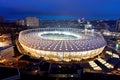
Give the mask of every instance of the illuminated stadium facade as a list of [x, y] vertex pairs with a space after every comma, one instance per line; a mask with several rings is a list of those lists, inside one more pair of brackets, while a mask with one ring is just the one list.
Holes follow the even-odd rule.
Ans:
[[37, 29], [32, 29], [21, 31], [19, 35], [19, 39], [20, 44], [26, 52], [25, 54], [29, 54], [31, 56], [35, 58], [39, 58], [43, 57], [46, 60], [50, 60], [58, 62], [61, 61], [69, 62], [72, 61], [79, 61], [93, 58], [99, 55], [103, 50], [106, 45], [106, 42], [102, 36], [102, 35], [96, 32], [84, 32], [83, 30], [70, 28], [39, 28]]

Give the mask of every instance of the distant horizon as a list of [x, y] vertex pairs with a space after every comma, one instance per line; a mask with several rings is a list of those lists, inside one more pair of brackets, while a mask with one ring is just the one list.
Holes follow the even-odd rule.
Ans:
[[78, 19], [85, 18], [87, 20], [115, 20], [120, 18], [120, 0], [0, 0], [0, 15], [4, 17], [5, 20], [12, 20], [23, 19], [28, 16], [35, 16], [37, 17], [41, 20], [57, 20], [74, 19]]
[[84, 17], [77, 16], [63, 15], [42, 15], [38, 16], [34, 15], [22, 16], [6, 16], [8, 17], [0, 15], [1, 16], [2, 16], [5, 21], [10, 20], [14, 20], [25, 19], [27, 17], [36, 17], [40, 20], [75, 20], [80, 19], [81, 20], [83, 18], [86, 20], [116, 20], [120, 19], [120, 17], [114, 17], [108, 18], [100, 17], [96, 18], [98, 17]]

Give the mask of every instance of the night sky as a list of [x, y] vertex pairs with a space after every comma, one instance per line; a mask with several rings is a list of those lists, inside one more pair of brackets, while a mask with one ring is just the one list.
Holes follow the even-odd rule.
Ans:
[[80, 18], [84, 17], [86, 19], [118, 19], [120, 16], [120, 0], [0, 0], [0, 16], [2, 16], [6, 19], [14, 19], [25, 18], [27, 16], [35, 16], [41, 19], [57, 19], [59, 15], [60, 20], [61, 19], [66, 18]]

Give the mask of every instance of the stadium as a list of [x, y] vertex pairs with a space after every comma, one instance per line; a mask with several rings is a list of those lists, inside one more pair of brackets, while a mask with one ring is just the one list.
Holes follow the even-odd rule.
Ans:
[[26, 52], [25, 54], [26, 54], [34, 58], [38, 58], [38, 59], [42, 57], [45, 60], [50, 61], [61, 62], [70, 62], [72, 61], [79, 62], [83, 60], [91, 59], [101, 54], [101, 53], [106, 45], [106, 42], [101, 34], [96, 32], [85, 32], [84, 30], [71, 28], [38, 28], [36, 29], [32, 29], [21, 31], [19, 35], [19, 39], [18, 40], [20, 44]]

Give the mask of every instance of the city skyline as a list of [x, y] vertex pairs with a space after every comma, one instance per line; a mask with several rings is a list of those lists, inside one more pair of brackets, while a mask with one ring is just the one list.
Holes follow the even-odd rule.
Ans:
[[94, 0], [90, 1], [86, 0], [59, 0], [61, 1], [55, 0], [35, 0], [37, 1], [31, 0], [14, 0], [10, 1], [6, 0], [0, 0], [0, 12], [1, 10], [0, 16], [2, 16], [6, 19], [15, 19], [24, 18], [28, 16], [35, 16], [39, 18], [40, 19], [76, 19], [85, 17], [83, 18], [88, 19], [118, 19], [120, 15], [120, 10], [119, 12], [120, 5], [120, 1], [116, 0], [103, 1], [103, 0], [98, 1]]

